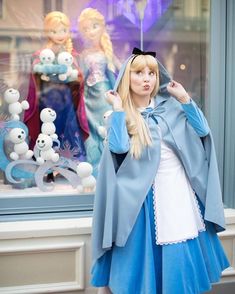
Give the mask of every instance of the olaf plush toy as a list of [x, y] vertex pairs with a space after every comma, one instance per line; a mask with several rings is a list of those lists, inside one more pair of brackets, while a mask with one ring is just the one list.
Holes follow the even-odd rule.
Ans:
[[48, 81], [51, 79], [46, 75], [52, 73], [53, 64], [55, 59], [55, 55], [53, 51], [51, 49], [47, 48], [41, 51], [39, 55], [40, 63], [35, 64], [34, 67], [34, 72], [40, 73], [42, 74], [41, 77], [42, 80]]
[[14, 144], [14, 152], [11, 152], [10, 155], [9, 155], [12, 160], [25, 159], [31, 159], [33, 155], [33, 151], [29, 149], [28, 145], [25, 141], [26, 137], [26, 135], [25, 131], [21, 128], [12, 128], [9, 133], [9, 137], [10, 141]]
[[49, 108], [45, 108], [41, 111], [40, 116], [40, 118], [42, 122], [41, 131], [41, 133], [48, 135], [53, 139], [57, 139], [58, 137], [56, 133], [56, 128], [54, 122], [56, 118], [56, 113], [53, 109]]
[[76, 80], [78, 75], [78, 70], [72, 68], [72, 65], [74, 61], [73, 56], [68, 52], [64, 51], [64, 52], [59, 53], [57, 60], [58, 64], [61, 65], [66, 65], [67, 69], [66, 73], [58, 75], [59, 80], [64, 81], [68, 79], [69, 77], [70, 81], [72, 81]]
[[49, 65], [53, 64], [53, 63], [55, 59], [55, 55], [53, 51], [51, 49], [47, 48], [45, 49], [44, 49], [40, 52], [39, 56], [41, 64], [49, 64]]
[[11, 88], [9, 89], [7, 89], [4, 93], [4, 99], [9, 105], [8, 109], [10, 114], [11, 114], [11, 119], [14, 120], [20, 120], [20, 116], [19, 115], [23, 110], [27, 110], [29, 107], [29, 103], [25, 100], [24, 100], [21, 102], [19, 102], [20, 96], [20, 94], [18, 90]]
[[95, 178], [92, 174], [93, 169], [92, 165], [87, 162], [82, 162], [78, 164], [77, 169], [77, 173], [78, 175], [81, 179], [81, 186], [80, 184], [77, 188], [79, 192], [84, 193], [89, 193], [94, 192], [96, 184], [96, 180]]
[[109, 117], [112, 113], [113, 111], [111, 110], [109, 110], [105, 112], [103, 116], [104, 124], [103, 126], [98, 126], [97, 129], [99, 135], [104, 139], [103, 143], [106, 143], [107, 141], [107, 135], [108, 121]]
[[53, 143], [52, 138], [48, 135], [40, 133], [36, 141], [36, 145], [34, 149], [35, 150], [34, 154], [38, 163], [41, 164], [42, 164], [46, 161], [50, 160], [54, 162], [57, 162], [59, 159], [59, 154], [55, 152], [55, 151], [52, 147]]

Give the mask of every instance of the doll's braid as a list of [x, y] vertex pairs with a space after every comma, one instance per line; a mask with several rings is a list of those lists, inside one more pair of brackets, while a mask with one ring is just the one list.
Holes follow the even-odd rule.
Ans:
[[66, 41], [65, 47], [67, 52], [71, 53], [73, 50], [73, 43], [71, 38], [67, 38], [69, 39]]
[[101, 39], [101, 45], [108, 62], [108, 68], [112, 71], [114, 72], [115, 71], [115, 67], [112, 60], [113, 60], [113, 49], [111, 40], [109, 34], [105, 31], [102, 36]]

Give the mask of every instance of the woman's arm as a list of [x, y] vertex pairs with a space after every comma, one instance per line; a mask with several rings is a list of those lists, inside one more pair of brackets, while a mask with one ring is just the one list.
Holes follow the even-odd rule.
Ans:
[[129, 137], [126, 126], [126, 115], [124, 111], [115, 111], [111, 114], [109, 130], [108, 131], [108, 139], [109, 149], [114, 153], [120, 154], [128, 152], [129, 148]]
[[202, 137], [206, 136], [209, 132], [209, 127], [205, 118], [203, 114], [196, 104], [190, 97], [184, 88], [181, 84], [175, 81], [171, 81], [168, 85], [167, 88], [168, 92], [176, 98], [181, 104], [189, 123], [190, 123], [196, 132], [200, 137]]
[[190, 100], [190, 102], [185, 104], [181, 104], [189, 123], [190, 123], [196, 132], [200, 137], [205, 137], [209, 132], [209, 127], [205, 117], [204, 116], [201, 110], [197, 107], [196, 103], [192, 100]]

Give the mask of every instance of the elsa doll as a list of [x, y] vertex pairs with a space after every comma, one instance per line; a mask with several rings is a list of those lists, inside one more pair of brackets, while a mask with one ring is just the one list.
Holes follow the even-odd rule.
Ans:
[[[77, 54], [74, 49], [70, 34], [70, 22], [68, 18], [64, 13], [58, 11], [54, 11], [47, 14], [44, 20], [44, 30], [47, 38], [47, 42], [43, 49], [48, 48], [54, 52], [56, 60], [59, 53], [65, 51], [71, 54], [74, 60], [73, 67], [77, 69], [78, 74], [73, 81], [66, 80], [61, 82], [58, 75], [49, 73], [46, 80], [41, 74], [35, 72], [31, 74], [28, 96], [27, 99], [31, 107], [25, 113], [24, 120], [29, 129], [29, 135], [31, 139], [31, 145], [34, 146], [37, 137], [40, 132], [41, 123], [39, 117], [40, 112], [44, 107], [49, 107], [56, 111], [57, 117], [55, 121], [56, 133], [61, 144], [60, 155], [74, 160], [85, 161], [85, 149], [84, 142], [88, 136], [88, 124], [86, 119], [84, 99], [83, 95], [84, 91], [83, 77], [76, 63]], [[39, 55], [42, 50], [40, 50], [33, 55], [33, 68], [40, 63]]]
[[84, 72], [85, 84], [85, 104], [89, 127], [90, 133], [88, 140], [86, 140], [85, 144], [87, 156], [87, 160], [93, 165], [95, 175], [97, 172], [97, 168], [103, 148], [103, 141], [104, 139], [102, 135], [99, 131], [100, 126], [104, 125], [104, 121], [103, 116], [106, 111], [110, 110], [110, 106], [105, 99], [105, 92], [113, 88], [115, 67], [119, 66], [116, 58], [114, 57], [112, 43], [105, 27], [105, 20], [103, 15], [98, 10], [91, 8], [86, 8], [81, 13], [78, 19], [78, 27], [84, 39], [84, 44], [85, 48], [81, 54], [81, 64]]

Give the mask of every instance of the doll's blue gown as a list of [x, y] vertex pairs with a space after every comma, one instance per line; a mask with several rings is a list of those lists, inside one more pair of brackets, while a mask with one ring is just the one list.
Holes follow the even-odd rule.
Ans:
[[41, 91], [39, 99], [39, 108], [40, 112], [43, 108], [49, 107], [56, 111], [57, 116], [54, 122], [56, 129], [56, 133], [61, 144], [60, 149], [60, 155], [69, 159], [77, 161], [86, 161], [86, 155], [84, 143], [82, 136], [82, 131], [77, 118], [76, 111], [74, 106], [73, 99], [70, 88], [64, 83], [59, 83], [56, 81], [51, 82], [41, 82]]
[[[96, 287], [100, 287], [109, 286], [113, 294], [197, 294], [202, 293], [211, 289], [211, 284], [219, 281], [222, 271], [229, 266], [229, 264], [219, 239], [212, 224], [204, 220], [206, 229], [205, 231], [199, 233], [198, 237], [174, 244], [162, 245], [156, 245], [153, 200], [153, 189], [151, 188], [148, 193], [138, 216], [135, 224], [124, 247], [120, 247], [114, 246], [96, 261], [92, 269], [92, 275], [91, 284]], [[115, 144], [119, 151], [121, 145], [117, 146], [116, 134], [119, 132], [120, 126], [125, 119], [124, 112], [114, 112], [110, 130], [113, 129], [109, 136], [109, 146], [112, 146], [112, 151], [115, 151]], [[207, 126], [202, 123], [204, 119], [196, 119], [193, 105], [189, 105], [183, 108], [188, 119], [194, 129], [205, 129]], [[204, 213], [204, 208], [198, 200], [202, 217]], [[126, 148], [127, 137], [122, 144], [124, 149]]]
[[103, 116], [105, 112], [111, 109], [111, 107], [105, 99], [105, 94], [108, 90], [112, 89], [115, 81], [114, 73], [110, 71], [107, 67], [107, 61], [105, 56], [103, 52], [93, 52], [85, 55], [81, 62], [81, 66], [83, 70], [85, 78], [85, 85], [84, 90], [86, 113], [88, 121], [89, 129], [90, 133], [88, 138], [85, 143], [86, 152], [87, 156], [87, 161], [93, 165], [94, 171], [93, 173], [96, 177], [98, 169], [98, 166], [101, 156], [103, 148], [103, 144], [104, 138], [100, 136], [97, 130], [98, 126], [104, 126], [104, 121]]

